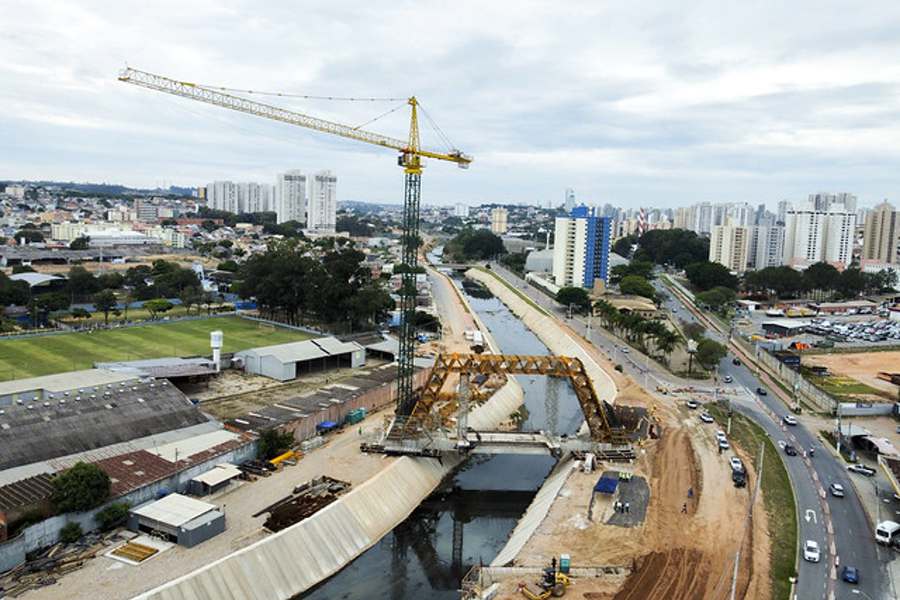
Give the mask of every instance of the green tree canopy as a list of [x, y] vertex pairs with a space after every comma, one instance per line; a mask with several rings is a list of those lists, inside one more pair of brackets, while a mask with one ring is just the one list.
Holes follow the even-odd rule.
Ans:
[[803, 290], [803, 275], [797, 271], [787, 266], [769, 267], [757, 271], [749, 272], [745, 275], [744, 286], [748, 291], [765, 294], [773, 293], [780, 298], [795, 297]]
[[707, 261], [709, 254], [709, 240], [699, 236], [692, 231], [680, 229], [671, 229], [669, 230], [650, 230], [643, 234], [638, 241], [638, 250], [634, 257], [639, 260], [648, 260], [660, 265], [672, 265], [678, 268], [686, 268], [689, 264]]
[[734, 303], [736, 298], [734, 290], [724, 287], [719, 286], [710, 290], [696, 294], [697, 301], [715, 311], [721, 311]]
[[77, 461], [75, 465], [55, 476], [52, 481], [53, 490], [51, 494], [51, 501], [59, 512], [81, 512], [95, 507], [101, 504], [109, 497], [111, 485], [108, 475], [96, 465]]
[[654, 263], [647, 261], [634, 260], [627, 264], [613, 266], [610, 272], [610, 283], [615, 284], [619, 283], [624, 277], [631, 275], [635, 275], [651, 281], [654, 277], [653, 273]]
[[809, 266], [802, 274], [803, 285], [806, 290], [815, 290], [832, 291], [836, 289], [840, 276], [840, 272], [833, 266], [825, 262], [819, 262]]
[[631, 257], [633, 247], [637, 242], [637, 236], [633, 235], [628, 235], [615, 241], [612, 246], [612, 251], [620, 256], [627, 258]]
[[590, 308], [591, 304], [589, 294], [585, 289], [578, 287], [563, 287], [556, 293], [556, 301], [565, 306], [573, 305], [578, 312], [585, 312]]
[[144, 302], [143, 306], [150, 314], [152, 319], [156, 319], [159, 314], [167, 312], [172, 309], [174, 305], [170, 301], [160, 298], [158, 299], [154, 299]]
[[619, 282], [619, 288], [621, 293], [645, 297], [655, 301], [656, 299], [656, 294], [655, 290], [648, 280], [638, 275], [627, 275]]
[[464, 261], [469, 260], [486, 260], [505, 253], [505, 249], [501, 238], [490, 231], [485, 229], [475, 230], [467, 227], [445, 245], [445, 252], [456, 260]]
[[690, 322], [682, 320], [681, 325], [682, 330], [687, 338], [697, 341], [703, 338], [706, 331], [706, 328], [698, 322]]
[[104, 323], [108, 325], [108, 317], [110, 312], [116, 308], [117, 304], [117, 299], [114, 293], [110, 290], [103, 290], [94, 295], [93, 302], [96, 310], [104, 314]]
[[737, 289], [738, 283], [738, 278], [732, 275], [726, 267], [718, 263], [706, 261], [707, 262], [698, 262], [688, 265], [685, 269], [685, 273], [691, 284], [701, 291], [709, 290], [715, 287], [724, 287], [732, 289]]
[[69, 249], [74, 250], [87, 250], [90, 246], [90, 237], [86, 236], [82, 236], [73, 240], [69, 245]]
[[711, 369], [723, 358], [727, 355], [727, 348], [720, 343], [708, 338], [703, 338], [698, 343], [697, 350], [695, 356], [696, 360], [706, 369]]
[[292, 434], [288, 432], [282, 432], [276, 429], [268, 429], [261, 434], [258, 443], [258, 456], [263, 460], [269, 460], [276, 457], [290, 449], [293, 446], [294, 438]]
[[91, 272], [87, 271], [84, 267], [76, 265], [70, 268], [67, 277], [67, 283], [70, 294], [73, 299], [85, 299], [100, 290], [97, 279]]

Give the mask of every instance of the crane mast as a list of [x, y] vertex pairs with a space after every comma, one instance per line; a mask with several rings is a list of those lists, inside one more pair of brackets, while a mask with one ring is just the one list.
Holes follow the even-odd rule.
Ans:
[[421, 240], [419, 233], [421, 189], [422, 159], [429, 158], [451, 162], [462, 168], [467, 168], [473, 159], [455, 148], [445, 153], [427, 150], [421, 147], [418, 120], [418, 100], [411, 96], [407, 102], [410, 107], [410, 126], [408, 140], [403, 140], [248, 99], [205, 86], [178, 80], [127, 67], [118, 76], [119, 81], [153, 90], [321, 132], [399, 151], [398, 164], [404, 169], [405, 179], [402, 224], [402, 266], [400, 294], [400, 329], [399, 333], [397, 414], [404, 416], [411, 414], [416, 402], [413, 379], [416, 332], [414, 321], [416, 302], [416, 271]]

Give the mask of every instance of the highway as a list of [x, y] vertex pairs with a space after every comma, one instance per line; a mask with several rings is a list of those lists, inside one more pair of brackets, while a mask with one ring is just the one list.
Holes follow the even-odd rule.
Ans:
[[[799, 558], [796, 596], [797, 600], [845, 600], [865, 598], [864, 594], [875, 600], [895, 597], [888, 593], [886, 562], [893, 558], [892, 551], [880, 548], [874, 541], [872, 527], [849, 479], [854, 477], [818, 439], [801, 425], [786, 427], [781, 420], [790, 411], [772, 392], [763, 397], [756, 394], [757, 387], [767, 388], [745, 364], [733, 365], [731, 353], [719, 366], [720, 378], [730, 374], [734, 381], [728, 388], [735, 391], [729, 394], [734, 409], [749, 417], [762, 427], [776, 443], [788, 441], [803, 451], [815, 447], [815, 457], [788, 456], [781, 452], [795, 491], [799, 522], [798, 540], [801, 546], [808, 539], [817, 541], [822, 551], [820, 563], [811, 563]], [[609, 354], [626, 372], [651, 392], [656, 385], [693, 386], [703, 392], [712, 392], [712, 385], [680, 379], [633, 349], [623, 354], [624, 342], [598, 326], [595, 319], [590, 334], [590, 341]], [[500, 265], [492, 264], [493, 269], [538, 304], [565, 320], [565, 310], [549, 297]], [[677, 308], [676, 316], [685, 320], [696, 321], [696, 317], [685, 303], [656, 280], [654, 284], [668, 296], [663, 306], [670, 310]], [[860, 584], [853, 585], [840, 581], [840, 570], [844, 565], [855, 566], [860, 570]], [[842, 483], [846, 492], [845, 498], [835, 498], [824, 492], [831, 483]], [[585, 336], [587, 327], [583, 317], [566, 320], [578, 332]], [[722, 343], [726, 342], [725, 336], [707, 326], [707, 335]], [[838, 567], [833, 569], [831, 563], [833, 549]], [[829, 519], [832, 525], [833, 536], [829, 536]]]

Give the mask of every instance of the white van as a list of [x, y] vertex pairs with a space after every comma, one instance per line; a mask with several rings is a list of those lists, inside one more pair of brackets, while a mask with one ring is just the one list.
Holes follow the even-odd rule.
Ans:
[[884, 521], [877, 524], [875, 531], [875, 536], [876, 542], [887, 545], [891, 544], [900, 531], [900, 523], [892, 521]]

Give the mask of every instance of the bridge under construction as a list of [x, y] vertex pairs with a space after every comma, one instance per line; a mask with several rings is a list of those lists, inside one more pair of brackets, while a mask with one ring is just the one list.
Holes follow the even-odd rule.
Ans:
[[[644, 436], [654, 434], [649, 412], [640, 409], [618, 408], [599, 398], [581, 360], [572, 357], [536, 355], [504, 355], [477, 353], [453, 353], [439, 355], [409, 415], [395, 415], [379, 441], [362, 445], [363, 451], [397, 455], [440, 457], [449, 454], [548, 454], [559, 457], [569, 453], [591, 453], [608, 460], [626, 460], [634, 458], [633, 444]], [[490, 395], [490, 391], [473, 383], [476, 376], [482, 384], [492, 376], [508, 377], [512, 375], [538, 375], [569, 379], [584, 415], [587, 428], [586, 434], [573, 437], [556, 435], [553, 431], [532, 432], [478, 431], [468, 427], [468, 413], [471, 408], [479, 405]]]

